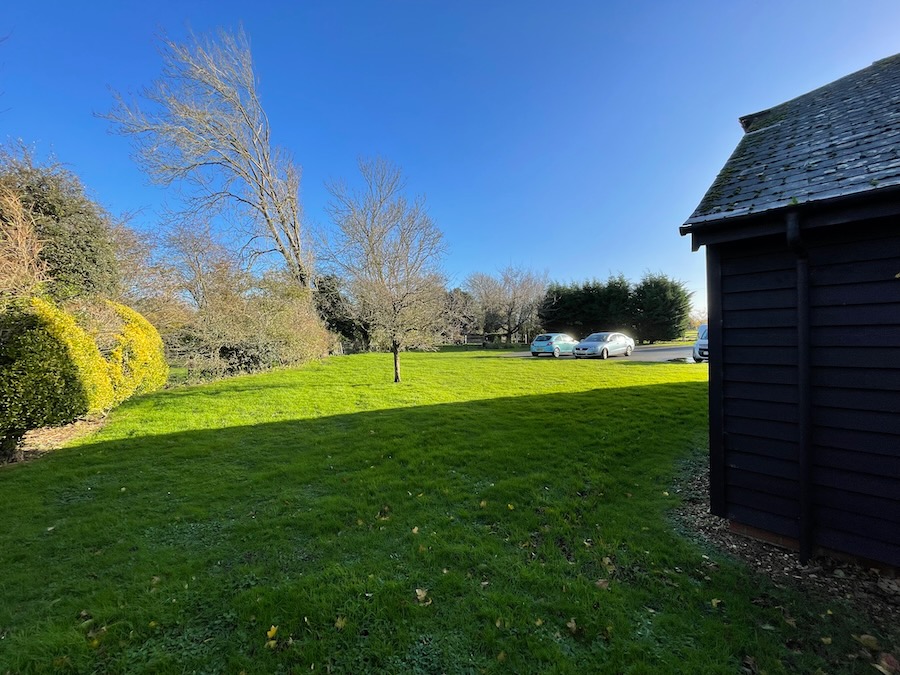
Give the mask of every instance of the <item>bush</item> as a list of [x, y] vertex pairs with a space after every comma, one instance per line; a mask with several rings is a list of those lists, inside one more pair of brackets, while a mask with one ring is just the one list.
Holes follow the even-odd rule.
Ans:
[[120, 403], [133, 395], [151, 392], [159, 389], [165, 385], [168, 377], [168, 366], [165, 359], [163, 344], [158, 332], [141, 314], [126, 306], [107, 300], [107, 305], [112, 309], [121, 321], [121, 326], [115, 338], [115, 344], [107, 359], [109, 366], [109, 376], [114, 392], [113, 405]]
[[34, 230], [41, 245], [38, 253], [40, 261], [48, 276], [47, 289], [52, 297], [59, 299], [97, 295], [112, 295], [118, 291], [119, 279], [112, 229], [112, 220], [99, 204], [89, 198], [79, 178], [58, 163], [40, 165], [27, 149], [4, 146], [0, 148], [0, 189], [16, 196], [27, 218], [32, 221]]
[[308, 290], [274, 274], [256, 280], [253, 288], [241, 289], [237, 284], [233, 287], [244, 292], [218, 292], [209, 296], [205, 304], [178, 333], [167, 336], [167, 345], [174, 361], [187, 367], [191, 381], [215, 379], [221, 377], [264, 370], [275, 367], [296, 365], [325, 356], [336, 346], [336, 336], [328, 331], [317, 313]]
[[101, 411], [111, 406], [113, 401], [113, 390], [108, 374], [108, 366], [91, 337], [77, 325], [74, 317], [39, 297], [13, 304], [0, 318], [0, 459], [16, 459], [18, 443], [26, 431], [39, 427], [69, 423], [83, 414]]

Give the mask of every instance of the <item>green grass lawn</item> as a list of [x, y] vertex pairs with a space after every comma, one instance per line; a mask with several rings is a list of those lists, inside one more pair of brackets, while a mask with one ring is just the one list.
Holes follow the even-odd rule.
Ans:
[[707, 368], [693, 365], [507, 358], [486, 351], [403, 355], [404, 383], [393, 385], [389, 354], [340, 357], [299, 369], [173, 389], [130, 401], [113, 413], [102, 432], [29, 464], [0, 469], [4, 514], [0, 537], [0, 672], [265, 673], [269, 672], [402, 673], [736, 673], [748, 662], [767, 672], [874, 672], [866, 662], [846, 663], [845, 655], [860, 648], [850, 635], [875, 631], [839, 603], [792, 595], [675, 532], [667, 513], [678, 501], [671, 482], [678, 463], [705, 450]]

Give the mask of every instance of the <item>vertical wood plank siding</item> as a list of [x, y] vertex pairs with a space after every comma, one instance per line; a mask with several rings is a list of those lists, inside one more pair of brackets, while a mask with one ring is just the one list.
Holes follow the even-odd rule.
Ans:
[[798, 537], [799, 500], [797, 441], [797, 404], [796, 277], [795, 258], [782, 238], [720, 246], [723, 361], [721, 367], [711, 362], [711, 378], [721, 377], [723, 397], [726, 515], [729, 519], [791, 538]]
[[[809, 267], [812, 459], [813, 544], [900, 566], [900, 222], [881, 220], [840, 228], [819, 228], [803, 232]], [[782, 236], [712, 246], [720, 274], [721, 363], [711, 363], [711, 414], [720, 405], [722, 431], [711, 439], [711, 455], [718, 455], [722, 477], [721, 516], [792, 539], [799, 536], [798, 400], [797, 363], [796, 257]], [[722, 392], [718, 404], [712, 397], [714, 385]]]
[[896, 222], [880, 221], [829, 232], [811, 233], [807, 238], [810, 266], [812, 397], [814, 463], [813, 472], [815, 509], [814, 538], [819, 545], [900, 566], [900, 354], [900, 236]]

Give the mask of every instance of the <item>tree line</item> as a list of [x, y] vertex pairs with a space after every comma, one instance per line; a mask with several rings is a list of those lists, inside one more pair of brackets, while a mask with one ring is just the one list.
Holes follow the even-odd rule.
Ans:
[[577, 337], [604, 330], [625, 331], [641, 343], [678, 339], [691, 324], [691, 294], [682, 283], [659, 273], [646, 273], [638, 284], [632, 284], [623, 275], [611, 276], [605, 282], [594, 280], [578, 284], [551, 284], [537, 312], [542, 325], [547, 332], [565, 332]]

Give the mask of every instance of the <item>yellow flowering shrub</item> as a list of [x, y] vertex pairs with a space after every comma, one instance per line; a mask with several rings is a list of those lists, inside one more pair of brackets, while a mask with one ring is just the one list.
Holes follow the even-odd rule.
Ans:
[[15, 458], [19, 439], [30, 429], [67, 423], [85, 414], [104, 410], [112, 405], [113, 392], [107, 371], [108, 367], [91, 337], [78, 326], [73, 316], [40, 297], [14, 302], [0, 315], [0, 459]]
[[93, 338], [78, 325], [74, 317], [46, 300], [35, 297], [30, 302], [33, 310], [47, 332], [52, 336], [64, 344], [70, 359], [77, 370], [78, 376], [87, 398], [87, 413], [96, 413], [109, 409], [113, 404], [113, 390], [108, 373], [108, 367]]
[[168, 376], [168, 367], [164, 354], [163, 343], [156, 328], [138, 312], [124, 305], [107, 301], [107, 305], [114, 311], [121, 321], [121, 325], [115, 339], [115, 345], [107, 358], [109, 378], [112, 384], [114, 395], [113, 402], [114, 406], [133, 395], [159, 390], [166, 383]]

